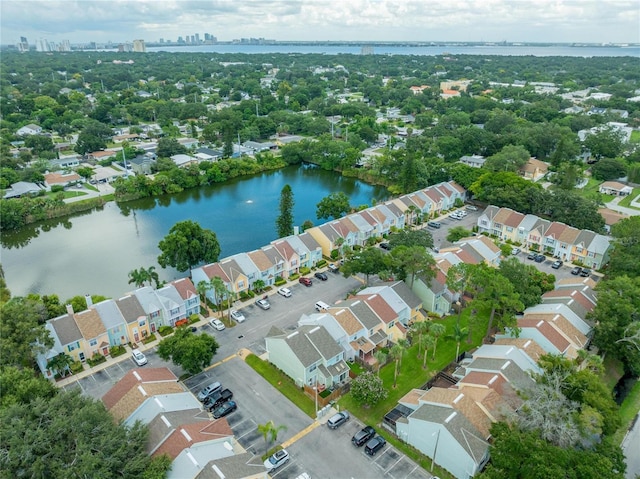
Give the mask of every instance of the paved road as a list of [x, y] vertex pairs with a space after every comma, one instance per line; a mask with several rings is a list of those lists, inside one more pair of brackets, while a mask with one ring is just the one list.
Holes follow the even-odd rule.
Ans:
[[[619, 203], [624, 197], [617, 197], [610, 202], [605, 204], [606, 207], [612, 210], [620, 212], [626, 214], [630, 216], [640, 216], [640, 210], [637, 209], [620, 206]], [[637, 204], [636, 200], [637, 198], [633, 200]]]
[[625, 478], [628, 479], [635, 479], [640, 476], [640, 414], [639, 412], [632, 427], [625, 437], [622, 444], [623, 453], [625, 454], [627, 467]]

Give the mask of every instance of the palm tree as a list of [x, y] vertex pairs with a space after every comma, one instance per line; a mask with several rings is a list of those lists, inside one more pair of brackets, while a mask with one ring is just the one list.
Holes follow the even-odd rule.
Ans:
[[156, 289], [160, 288], [160, 284], [159, 277], [158, 273], [155, 270], [155, 266], [150, 266], [146, 271], [148, 278], [146, 279], [150, 282], [149, 283], [150, 286], [152, 281], [155, 283]]
[[428, 334], [421, 338], [422, 344], [424, 348], [423, 365], [423, 369], [426, 369], [428, 350], [429, 348], [434, 346], [436, 341], [434, 337]]
[[202, 280], [196, 286], [197, 290], [202, 302], [207, 310], [208, 310], [206, 303], [206, 296], [207, 292], [211, 289], [211, 283], [204, 280]]
[[260, 292], [264, 289], [265, 285], [265, 283], [263, 280], [259, 279], [258, 279], [254, 281], [253, 286], [253, 290], [256, 292]]
[[128, 273], [129, 279], [128, 284], [133, 284], [139, 288], [143, 286], [147, 280], [148, 276], [147, 272], [144, 268], [140, 268], [140, 270], [136, 269], [133, 270]]
[[446, 329], [444, 325], [440, 323], [433, 323], [431, 327], [430, 333], [432, 334], [435, 340], [435, 343], [433, 348], [433, 352], [432, 359], [435, 359], [435, 355], [437, 346], [438, 339], [445, 333]]
[[460, 343], [464, 339], [467, 334], [467, 328], [462, 327], [458, 324], [453, 324], [453, 331], [449, 338], [453, 339], [456, 343], [456, 357], [455, 355], [456, 361], [459, 356]]
[[394, 382], [393, 387], [396, 388], [397, 384], [397, 378], [399, 370], [399, 362], [404, 352], [405, 348], [401, 344], [397, 343], [391, 348], [389, 353], [395, 362], [394, 378]]
[[217, 277], [213, 277], [210, 281], [212, 291], [213, 290], [215, 303], [219, 312], [220, 310], [220, 306], [223, 300], [227, 296], [228, 291], [224, 282], [221, 278]]
[[406, 339], [399, 339], [397, 343], [399, 345], [402, 347], [402, 353], [400, 357], [400, 363], [399, 365], [401, 368], [402, 364], [402, 358], [404, 353], [410, 346], [410, 344], [408, 340]]
[[417, 357], [419, 358], [421, 353], [422, 345], [422, 338], [424, 334], [428, 333], [431, 327], [431, 321], [423, 321], [417, 322], [412, 325], [412, 331], [418, 334], [418, 350]]
[[269, 447], [269, 441], [271, 428], [273, 427], [273, 421], [268, 421], [267, 423], [263, 424], [258, 424], [257, 428], [258, 432], [260, 432], [263, 437], [265, 441], [265, 455], [268, 451]]
[[378, 376], [380, 375], [380, 371], [382, 366], [386, 361], [388, 356], [383, 350], [379, 349], [374, 354], [375, 359], [378, 363], [378, 371], [377, 369]]
[[280, 425], [276, 426], [273, 422], [274, 421], [270, 421], [272, 426], [269, 432], [271, 442], [275, 443], [277, 441], [277, 437], [280, 431], [286, 431], [287, 427], [284, 425]]
[[70, 370], [70, 366], [74, 361], [72, 357], [65, 353], [61, 353], [48, 360], [47, 364], [47, 368], [55, 373], [59, 373], [62, 377], [66, 377], [66, 372]]

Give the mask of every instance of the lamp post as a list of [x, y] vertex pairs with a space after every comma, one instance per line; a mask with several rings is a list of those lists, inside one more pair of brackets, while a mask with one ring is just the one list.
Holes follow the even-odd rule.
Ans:
[[313, 388], [314, 390], [315, 405], [315, 409], [316, 421], [318, 418], [318, 402], [317, 381], [316, 384]]
[[437, 434], [436, 440], [434, 448], [434, 454], [433, 452], [432, 462], [430, 470], [430, 472], [433, 472], [437, 450], [440, 433], [440, 429], [438, 429], [437, 433], [433, 433], [432, 436]]

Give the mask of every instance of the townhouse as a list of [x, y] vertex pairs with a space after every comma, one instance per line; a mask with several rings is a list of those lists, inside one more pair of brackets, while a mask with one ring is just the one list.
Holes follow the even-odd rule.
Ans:
[[185, 278], [168, 284], [158, 290], [147, 287], [139, 288], [132, 293], [116, 300], [110, 299], [93, 304], [90, 296], [86, 296], [87, 309], [76, 313], [70, 305], [67, 306], [67, 313], [47, 321], [45, 325], [54, 343], [50, 350], [38, 353], [36, 360], [43, 375], [54, 380], [55, 372], [47, 367], [47, 363], [54, 357], [63, 353], [69, 355], [73, 361], [83, 362], [97, 355], [108, 356], [113, 346], [139, 343], [162, 326], [178, 326], [188, 319], [187, 311], [198, 314], [200, 309], [200, 300], [190, 279]]
[[495, 236], [502, 240], [522, 244], [525, 248], [546, 253], [564, 261], [577, 262], [591, 268], [598, 269], [608, 262], [611, 245], [609, 238], [603, 235], [587, 230], [582, 230], [557, 222], [553, 222], [539, 218], [534, 215], [523, 215], [508, 208], [499, 208], [489, 205], [477, 220], [478, 232]]
[[287, 333], [273, 326], [265, 338], [267, 352], [269, 356], [269, 361], [288, 375], [300, 386], [305, 385], [315, 387], [329, 388], [349, 380], [349, 368], [344, 359], [344, 352], [323, 326], [299, 326], [294, 332]]

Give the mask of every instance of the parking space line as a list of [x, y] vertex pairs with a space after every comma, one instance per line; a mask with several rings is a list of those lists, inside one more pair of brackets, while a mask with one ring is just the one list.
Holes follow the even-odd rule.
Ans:
[[[389, 471], [401, 461], [406, 456], [401, 455], [398, 460], [387, 469], [387, 471]], [[385, 452], [390, 449], [388, 448], [383, 452]]]

